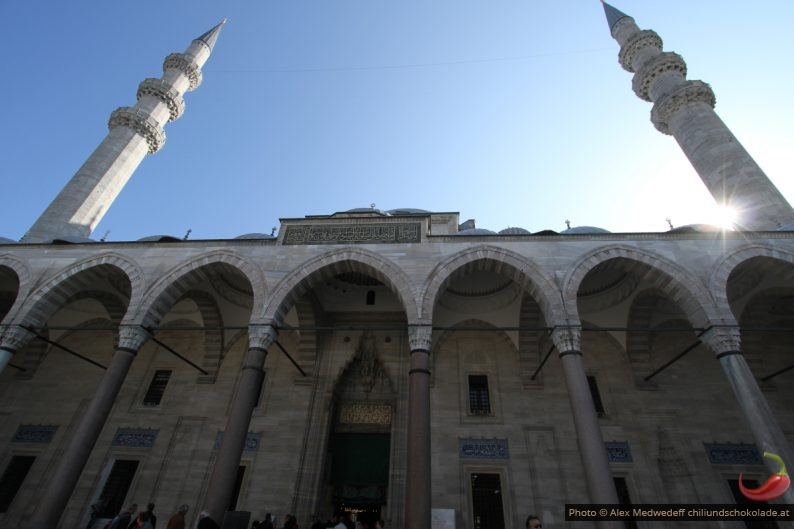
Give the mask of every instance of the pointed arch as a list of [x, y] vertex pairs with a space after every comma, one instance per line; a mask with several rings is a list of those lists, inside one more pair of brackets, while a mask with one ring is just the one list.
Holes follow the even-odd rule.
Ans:
[[580, 258], [571, 269], [564, 280], [562, 292], [565, 306], [570, 316], [579, 318], [577, 307], [577, 296], [582, 283], [587, 274], [600, 264], [615, 259], [622, 259], [645, 266], [647, 272], [645, 277], [648, 281], [681, 307], [687, 318], [695, 327], [706, 327], [712, 323], [722, 321], [709, 292], [701, 283], [686, 270], [663, 256], [640, 249], [621, 245], [611, 245], [607, 247], [598, 248]]
[[[68, 303], [69, 299], [81, 292], [95, 289], [96, 284], [108, 280], [119, 293], [128, 298], [127, 311], [140, 301], [144, 286], [143, 274], [138, 264], [119, 254], [107, 253], [77, 262], [48, 280], [31, 294], [13, 317], [13, 322], [39, 327], [43, 326], [53, 313]], [[125, 279], [121, 282], [115, 281], [121, 278]]]
[[31, 288], [31, 276], [28, 268], [24, 262], [10, 255], [0, 255], [0, 270], [4, 269], [7, 270], [16, 277], [17, 287], [12, 300], [7, 304], [8, 308], [4, 315], [0, 314], [0, 322], [13, 315], [26, 298]]
[[728, 291], [728, 282], [732, 272], [743, 263], [753, 258], [764, 257], [794, 265], [794, 253], [765, 245], [752, 243], [742, 246], [726, 254], [712, 269], [709, 280], [709, 287], [720, 310], [738, 320], [738, 315], [733, 315], [730, 307]]
[[297, 266], [276, 285], [264, 310], [260, 315], [261, 321], [281, 326], [289, 309], [295, 305], [302, 295], [326, 278], [345, 272], [357, 272], [373, 277], [391, 289], [399, 299], [405, 311], [409, 323], [418, 321], [418, 313], [412, 283], [404, 271], [391, 261], [371, 251], [355, 248], [341, 248], [315, 257]]
[[131, 309], [129, 317], [125, 318], [125, 323], [140, 324], [146, 327], [157, 326], [167, 312], [184, 294], [192, 289], [194, 285], [208, 279], [208, 272], [212, 267], [224, 268], [240, 274], [247, 279], [252, 292], [254, 307], [261, 306], [266, 287], [264, 276], [259, 268], [245, 259], [238, 255], [227, 251], [220, 250], [201, 255], [175, 267], [167, 273], [149, 289], [139, 305]]
[[422, 295], [421, 316], [424, 320], [431, 321], [436, 301], [443, 290], [457, 274], [480, 270], [486, 270], [508, 276], [533, 297], [540, 306], [546, 322], [550, 324], [563, 321], [564, 313], [560, 300], [559, 289], [552, 276], [535, 263], [525, 257], [506, 249], [483, 245], [467, 249], [451, 256], [432, 270], [425, 284]]

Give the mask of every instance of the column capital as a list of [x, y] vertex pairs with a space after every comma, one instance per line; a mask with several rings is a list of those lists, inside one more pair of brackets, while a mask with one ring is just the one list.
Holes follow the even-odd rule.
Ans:
[[0, 338], [0, 349], [1, 349], [14, 353], [26, 345], [35, 335], [34, 333], [18, 325], [9, 325], [4, 329]]
[[715, 326], [704, 332], [700, 339], [704, 343], [719, 357], [727, 353], [735, 353], [741, 351], [741, 338], [739, 326]]
[[432, 325], [408, 325], [408, 332], [410, 351], [423, 350], [429, 352], [431, 351], [432, 341]]
[[276, 329], [268, 324], [266, 325], [249, 325], [248, 329], [249, 349], [258, 349], [267, 350], [272, 343], [277, 339], [278, 333]]
[[140, 348], [152, 335], [140, 325], [119, 325], [119, 337], [117, 349], [118, 348], [138, 353], [137, 352]]
[[567, 353], [572, 351], [579, 352], [581, 351], [581, 327], [577, 326], [567, 326], [563, 327], [556, 327], [552, 330], [551, 337], [554, 344], [559, 354]]

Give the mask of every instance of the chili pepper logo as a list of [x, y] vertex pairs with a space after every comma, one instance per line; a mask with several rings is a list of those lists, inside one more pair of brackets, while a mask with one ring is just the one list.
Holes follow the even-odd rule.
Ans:
[[766, 482], [756, 489], [746, 489], [742, 483], [740, 472], [739, 487], [744, 496], [752, 500], [759, 501], [767, 501], [775, 499], [781, 496], [789, 487], [790, 483], [790, 479], [786, 471], [785, 465], [782, 459], [777, 455], [766, 451], [763, 456], [775, 460], [780, 466], [780, 470], [768, 478]]

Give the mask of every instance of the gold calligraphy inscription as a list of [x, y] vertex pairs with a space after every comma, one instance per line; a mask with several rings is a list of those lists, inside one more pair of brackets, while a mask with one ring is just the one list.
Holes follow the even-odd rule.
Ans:
[[288, 226], [282, 243], [286, 245], [313, 244], [349, 244], [408, 243], [421, 241], [420, 223], [372, 223], [370, 224], [323, 224], [295, 226]]
[[366, 424], [391, 425], [392, 410], [390, 405], [383, 404], [347, 403], [340, 406], [339, 423], [344, 424]]

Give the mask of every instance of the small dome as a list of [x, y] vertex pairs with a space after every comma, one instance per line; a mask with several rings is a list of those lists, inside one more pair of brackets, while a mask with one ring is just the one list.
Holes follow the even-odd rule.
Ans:
[[346, 211], [343, 213], [351, 213], [358, 214], [362, 213], [377, 214], [387, 216], [390, 214], [385, 211], [375, 208], [369, 207], [371, 208], [354, 208]]
[[275, 236], [263, 233], [259, 233], [253, 232], [255, 233], [251, 233], [245, 234], [235, 237], [235, 240], [245, 240], [260, 239], [271, 240], [276, 238]]
[[601, 228], [590, 226], [576, 226], [578, 227], [569, 228], [559, 233], [564, 234], [595, 234], [610, 233], [609, 231]]
[[543, 230], [533, 233], [533, 235], [547, 236], [548, 235], [559, 235], [559, 233], [553, 230]]
[[498, 232], [499, 235], [530, 235], [529, 231], [523, 228], [517, 227], [509, 227]]
[[720, 232], [724, 230], [718, 226], [706, 224], [690, 224], [671, 229], [666, 233], [707, 233]]
[[776, 232], [777, 231], [794, 231], [794, 224], [787, 224], [777, 228]]
[[423, 209], [413, 208], [400, 208], [396, 209], [388, 210], [387, 213], [393, 215], [401, 215], [422, 214], [428, 214], [432, 212]]
[[168, 235], [153, 235], [138, 239], [138, 242], [177, 242], [181, 241], [181, 239]]
[[471, 228], [469, 229], [465, 229], [458, 232], [457, 231], [457, 235], [471, 236], [472, 235], [497, 235], [494, 231], [489, 230], [480, 228]]
[[48, 241], [52, 244], [74, 244], [91, 243], [95, 243], [96, 241], [92, 239], [86, 237], [72, 236], [64, 236]]
[[18, 242], [8, 238], [4, 237], [0, 237], [0, 245], [11, 244], [17, 244]]

